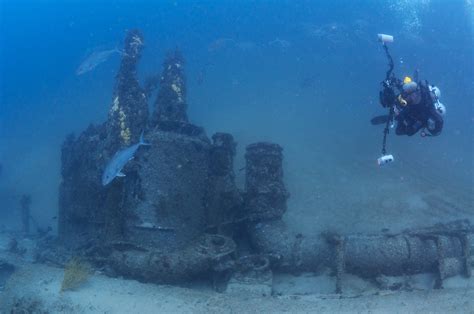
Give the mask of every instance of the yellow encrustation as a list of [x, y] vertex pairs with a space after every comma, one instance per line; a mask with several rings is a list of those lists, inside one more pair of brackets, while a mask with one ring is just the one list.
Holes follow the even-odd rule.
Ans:
[[176, 93], [178, 97], [178, 101], [181, 102], [183, 102], [182, 94], [182, 90], [180, 86], [178, 85], [179, 83], [179, 81], [175, 82], [171, 85], [171, 87], [175, 93]]
[[120, 136], [124, 145], [130, 145], [131, 136], [131, 132], [129, 127], [127, 125], [127, 118], [126, 114], [123, 109], [120, 105], [119, 97], [117, 95], [114, 100], [113, 105], [111, 109], [111, 113], [114, 114], [118, 111], [118, 116], [120, 131]]

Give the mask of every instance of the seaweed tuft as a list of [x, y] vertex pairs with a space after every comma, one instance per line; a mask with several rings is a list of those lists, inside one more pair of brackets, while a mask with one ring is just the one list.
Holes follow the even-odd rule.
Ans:
[[74, 290], [78, 288], [86, 282], [89, 277], [91, 273], [91, 268], [89, 264], [78, 257], [74, 257], [66, 264], [64, 272], [64, 277], [61, 286], [60, 292], [70, 290]]

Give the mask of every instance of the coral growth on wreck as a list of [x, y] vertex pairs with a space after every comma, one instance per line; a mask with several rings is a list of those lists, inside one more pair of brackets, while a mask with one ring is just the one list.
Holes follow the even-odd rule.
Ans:
[[160, 81], [160, 88], [157, 94], [155, 119], [159, 122], [171, 121], [174, 122], [188, 123], [186, 97], [186, 83], [184, 71], [184, 59], [178, 49], [172, 53], [168, 54], [164, 62], [162, 75]]
[[141, 32], [137, 30], [130, 30], [125, 39], [124, 52], [119, 70], [117, 76], [112, 105], [109, 111], [108, 123], [108, 135], [111, 141], [110, 149], [114, 151], [119, 147], [124, 146], [129, 146], [132, 142], [136, 142], [146, 123], [148, 116], [148, 110], [146, 96], [143, 89], [139, 84], [137, 77], [137, 65], [140, 58], [142, 49], [144, 44]]
[[91, 273], [91, 269], [90, 265], [86, 262], [80, 259], [81, 258], [74, 257], [66, 264], [64, 272], [64, 277], [61, 286], [60, 293], [69, 290], [74, 290], [80, 287], [86, 282], [89, 277]]

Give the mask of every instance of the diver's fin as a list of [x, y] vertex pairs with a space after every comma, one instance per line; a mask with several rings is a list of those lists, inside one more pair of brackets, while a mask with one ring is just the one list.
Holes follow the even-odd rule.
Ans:
[[372, 125], [378, 125], [382, 124], [387, 123], [388, 119], [389, 119], [389, 115], [379, 115], [381, 116], [377, 116], [371, 119], [370, 121]]
[[117, 174], [117, 177], [125, 177], [126, 175], [124, 173], [120, 172]]

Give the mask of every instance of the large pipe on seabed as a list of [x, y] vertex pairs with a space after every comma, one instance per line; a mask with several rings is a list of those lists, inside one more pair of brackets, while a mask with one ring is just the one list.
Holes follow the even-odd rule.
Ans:
[[247, 146], [246, 159], [245, 203], [246, 213], [249, 218], [248, 228], [249, 238], [258, 251], [272, 255], [278, 260], [277, 267], [283, 270], [291, 271], [300, 270], [315, 270], [331, 261], [333, 253], [326, 241], [321, 237], [307, 237], [290, 231], [281, 219], [287, 208], [287, 200], [289, 196], [283, 181], [283, 170], [282, 165], [283, 155], [281, 146], [273, 143], [261, 142]]
[[257, 143], [248, 146], [246, 156], [246, 209], [249, 220], [247, 226], [251, 243], [259, 252], [271, 255], [277, 259], [274, 267], [286, 271], [318, 271], [327, 267], [335, 268], [339, 264], [346, 271], [364, 276], [415, 274], [425, 272], [440, 272], [448, 276], [455, 267], [469, 273], [470, 256], [474, 249], [474, 231], [468, 220], [396, 235], [357, 235], [341, 236], [326, 234], [310, 237], [290, 231], [281, 219], [285, 211], [288, 194], [283, 183], [282, 148], [278, 145], [270, 143]]
[[218, 235], [206, 235], [199, 238], [184, 249], [169, 253], [155, 250], [151, 250], [124, 243], [113, 243], [109, 249], [109, 255], [105, 257], [105, 263], [113, 270], [115, 275], [119, 275], [128, 278], [136, 279], [145, 282], [150, 282], [171, 284], [182, 283], [202, 276], [212, 271], [214, 266], [223, 261], [235, 251], [235, 243], [229, 238]]

